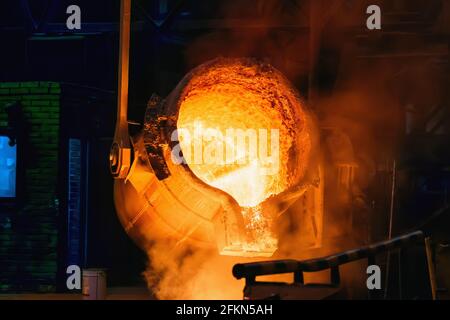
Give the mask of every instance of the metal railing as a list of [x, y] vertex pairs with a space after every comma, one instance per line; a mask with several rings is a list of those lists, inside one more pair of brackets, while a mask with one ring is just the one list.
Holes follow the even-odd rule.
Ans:
[[[340, 272], [339, 267], [340, 265], [367, 258], [369, 265], [375, 265], [376, 256], [382, 253], [397, 249], [401, 249], [415, 245], [424, 244], [424, 236], [422, 231], [416, 231], [407, 234], [360, 248], [347, 251], [340, 253], [319, 258], [300, 261], [296, 260], [278, 260], [240, 264], [236, 264], [232, 270], [234, 277], [238, 279], [246, 278], [246, 286], [256, 284], [256, 277], [259, 276], [289, 273], [294, 273], [294, 283], [299, 284], [304, 284], [303, 272], [315, 272], [330, 269], [330, 286], [340, 286]], [[427, 259], [429, 270], [431, 262]]]

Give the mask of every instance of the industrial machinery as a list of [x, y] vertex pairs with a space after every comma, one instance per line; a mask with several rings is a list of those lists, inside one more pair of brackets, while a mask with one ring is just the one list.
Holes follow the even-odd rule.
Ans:
[[[187, 75], [165, 101], [153, 96], [147, 108], [143, 132], [132, 139], [134, 159], [128, 174], [115, 182], [115, 197], [120, 219], [127, 232], [143, 247], [156, 237], [170, 237], [204, 246], [217, 245], [221, 254], [230, 255], [256, 255], [271, 256], [276, 249], [276, 241], [271, 234], [269, 223], [288, 208], [290, 204], [309, 190], [308, 205], [320, 229], [322, 214], [320, 180], [317, 133], [313, 117], [305, 107], [294, 90], [279, 72], [269, 65], [259, 63], [250, 59], [218, 59], [200, 66]], [[270, 142], [271, 155], [264, 164], [259, 151], [253, 155], [245, 154], [250, 144], [256, 143], [261, 151], [268, 138]], [[214, 143], [200, 139], [213, 128], [217, 134], [228, 130], [228, 136], [214, 136]], [[204, 152], [218, 146], [212, 161], [208, 161]], [[192, 132], [192, 151], [185, 135]], [[276, 135], [271, 134], [271, 139], [266, 135], [269, 130], [276, 130]], [[178, 154], [183, 155], [178, 164], [174, 156]], [[199, 157], [195, 154], [199, 149], [201, 153]], [[225, 159], [227, 152], [231, 159]], [[254, 134], [263, 132], [264, 136]], [[175, 134], [184, 135], [183, 139]], [[197, 156], [201, 162], [195, 162]]]
[[[351, 144], [346, 135], [331, 128], [324, 129], [325, 147], [321, 147], [319, 128], [316, 119], [292, 84], [270, 64], [249, 58], [218, 58], [200, 65], [186, 75], [165, 100], [153, 94], [148, 103], [142, 132], [130, 138], [128, 131], [127, 112], [130, 15], [130, 0], [122, 0], [118, 113], [115, 136], [110, 155], [111, 172], [115, 178], [114, 191], [115, 203], [119, 218], [128, 235], [145, 251], [155, 240], [170, 239], [200, 247], [217, 247], [220, 254], [233, 256], [270, 257], [277, 249], [277, 236], [272, 229], [275, 221], [294, 203], [302, 197], [298, 218], [303, 226], [303, 249], [320, 248], [323, 235], [325, 169], [324, 164], [337, 170], [338, 188], [350, 193], [355, 172]], [[340, 156], [343, 151], [349, 156], [344, 159]]]

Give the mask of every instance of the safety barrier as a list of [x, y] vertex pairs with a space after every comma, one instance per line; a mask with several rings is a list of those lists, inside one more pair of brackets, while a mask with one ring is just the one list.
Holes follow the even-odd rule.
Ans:
[[[320, 258], [300, 261], [296, 260], [278, 260], [240, 264], [236, 264], [232, 270], [234, 277], [238, 279], [246, 278], [246, 286], [257, 283], [255, 279], [258, 276], [288, 273], [294, 273], [294, 283], [299, 284], [304, 284], [303, 272], [315, 272], [330, 269], [331, 271], [330, 275], [331, 281], [330, 285], [335, 286], [339, 286], [340, 282], [340, 277], [339, 266], [343, 264], [367, 258], [369, 265], [374, 265], [375, 261], [376, 255], [396, 249], [401, 249], [416, 244], [424, 244], [424, 236], [422, 231], [415, 231], [392, 239], [380, 242], [360, 248], [346, 251], [344, 252]], [[428, 266], [430, 269], [430, 261], [428, 261]]]

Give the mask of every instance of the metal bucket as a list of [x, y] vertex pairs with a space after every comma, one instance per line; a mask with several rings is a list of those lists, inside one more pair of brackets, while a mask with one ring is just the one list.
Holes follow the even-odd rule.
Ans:
[[83, 299], [88, 300], [102, 300], [106, 298], [106, 274], [105, 269], [83, 269], [82, 274], [82, 291]]

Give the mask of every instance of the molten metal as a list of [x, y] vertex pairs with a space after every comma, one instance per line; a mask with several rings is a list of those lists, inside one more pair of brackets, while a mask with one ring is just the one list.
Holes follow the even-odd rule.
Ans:
[[[264, 215], [260, 204], [269, 197], [277, 195], [291, 187], [304, 174], [305, 163], [297, 163], [293, 166], [298, 155], [307, 158], [312, 146], [305, 125], [306, 117], [302, 117], [303, 105], [291, 86], [282, 75], [270, 66], [243, 59], [227, 60], [223, 59], [204, 67], [200, 67], [184, 89], [178, 117], [177, 127], [188, 132], [201, 131], [203, 136], [189, 134], [189, 139], [180, 139], [182, 153], [191, 155], [194, 149], [200, 145], [203, 150], [214, 150], [209, 154], [215, 161], [206, 161], [204, 152], [201, 161], [196, 157], [185, 157], [189, 167], [198, 178], [210, 185], [227, 192], [243, 207], [242, 212], [251, 243], [243, 245], [250, 251], [276, 251], [276, 239], [272, 236], [270, 223]], [[234, 136], [224, 133], [232, 131], [242, 133]]]

